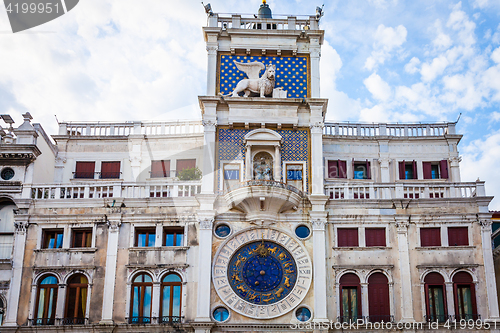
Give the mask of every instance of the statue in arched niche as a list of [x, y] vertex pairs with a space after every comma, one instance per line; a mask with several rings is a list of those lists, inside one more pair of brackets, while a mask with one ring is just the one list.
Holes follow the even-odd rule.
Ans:
[[273, 158], [269, 153], [265, 152], [261, 152], [256, 154], [253, 160], [253, 164], [254, 180], [273, 180]]

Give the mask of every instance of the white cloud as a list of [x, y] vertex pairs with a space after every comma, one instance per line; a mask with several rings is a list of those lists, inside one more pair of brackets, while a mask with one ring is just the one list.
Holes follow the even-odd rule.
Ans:
[[474, 8], [478, 8], [482, 9], [488, 6], [488, 4], [489, 0], [474, 0], [473, 6]]
[[422, 66], [421, 70], [422, 80], [426, 82], [433, 81], [437, 76], [441, 75], [449, 64], [449, 62], [447, 58], [443, 55], [433, 59], [432, 63], [424, 63]]
[[456, 5], [455, 5], [447, 23], [447, 27], [449, 27], [456, 31], [458, 35], [458, 40], [461, 44], [465, 45], [470, 46], [476, 43], [476, 37], [474, 32], [476, 25], [474, 22], [469, 20], [467, 14], [461, 10], [461, 1]]
[[449, 48], [452, 44], [453, 43], [451, 39], [447, 34], [441, 33], [433, 40], [433, 44], [438, 48], [441, 49], [445, 49]]
[[386, 27], [382, 24], [380, 24], [377, 29], [374, 35], [375, 40], [372, 53], [365, 63], [365, 68], [371, 71], [379, 64], [384, 64], [385, 60], [391, 57], [391, 52], [396, 49], [400, 48], [402, 44], [406, 41], [407, 31], [405, 27], [401, 25], [395, 28], [390, 27]]
[[382, 101], [388, 101], [391, 97], [392, 93], [389, 84], [382, 79], [378, 74], [374, 73], [367, 78], [363, 82], [366, 87], [375, 99]]
[[419, 69], [416, 67], [420, 64], [420, 60], [416, 57], [413, 57], [408, 64], [406, 64], [404, 68], [407, 73], [412, 74], [416, 73]]
[[497, 63], [498, 64], [500, 64], [500, 47], [496, 49], [492, 52], [491, 59]]
[[486, 181], [486, 195], [494, 195], [495, 197], [489, 207], [490, 210], [500, 210], [500, 186], [498, 186], [498, 176], [500, 173], [500, 132], [498, 131], [489, 135], [484, 139], [476, 140], [470, 143], [468, 146], [462, 147], [463, 153], [463, 161], [461, 164], [461, 175], [462, 181], [475, 181], [479, 176], [482, 181]]
[[387, 8], [390, 5], [396, 6], [398, 4], [399, 0], [368, 0], [369, 3], [377, 7], [383, 8]]
[[493, 112], [491, 115], [491, 116], [494, 122], [495, 121], [500, 121], [500, 112]]

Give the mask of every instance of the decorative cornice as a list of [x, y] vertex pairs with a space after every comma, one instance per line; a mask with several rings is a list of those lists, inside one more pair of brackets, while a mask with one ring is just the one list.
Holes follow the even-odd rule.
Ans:
[[29, 222], [27, 221], [14, 221], [14, 225], [16, 230], [16, 233], [21, 234], [25, 234], [29, 226]]
[[326, 217], [325, 219], [321, 219], [317, 218], [319, 219], [311, 219], [311, 223], [312, 223], [313, 230], [318, 231], [325, 231], [325, 227], [327, 223]]
[[110, 232], [118, 232], [119, 228], [121, 225], [121, 220], [110, 220], [106, 219], [106, 222], [108, 226]]
[[478, 221], [481, 227], [482, 231], [491, 231], [491, 226], [493, 222], [491, 220], [487, 219], [482, 219]]
[[202, 120], [202, 125], [204, 126], [205, 130], [215, 130], [216, 124], [217, 123], [211, 120]]

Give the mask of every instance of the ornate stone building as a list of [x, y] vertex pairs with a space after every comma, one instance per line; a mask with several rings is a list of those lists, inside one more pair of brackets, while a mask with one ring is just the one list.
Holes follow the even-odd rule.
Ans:
[[350, 323], [359, 323], [358, 331], [433, 328], [443, 331], [465, 319], [477, 330], [499, 318], [491, 242], [491, 215], [483, 182], [461, 183], [457, 145], [462, 137], [455, 130], [455, 123], [423, 124], [364, 124], [325, 122], [328, 100], [320, 98], [320, 54], [324, 33], [319, 27], [321, 9], [315, 16], [274, 18], [264, 2], [257, 17], [217, 15], [208, 8], [208, 24], [203, 29], [208, 51], [207, 95], [199, 97], [202, 121], [184, 122], [60, 123], [53, 143], [38, 124], [32, 125], [29, 113], [20, 127], [1, 132], [0, 231], [2, 261], [0, 265], [0, 299], [4, 309], [2, 331], [139, 332], [187, 331], [202, 332], [258, 332], [353, 328]]

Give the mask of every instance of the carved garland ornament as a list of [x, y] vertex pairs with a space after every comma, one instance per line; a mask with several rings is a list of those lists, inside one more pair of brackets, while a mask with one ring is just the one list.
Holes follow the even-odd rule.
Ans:
[[217, 293], [223, 302], [233, 310], [245, 316], [257, 319], [268, 319], [284, 315], [299, 305], [308, 292], [312, 278], [312, 268], [311, 261], [304, 247], [287, 233], [271, 228], [252, 228], [241, 231], [225, 241], [216, 254], [213, 266], [213, 283]]

